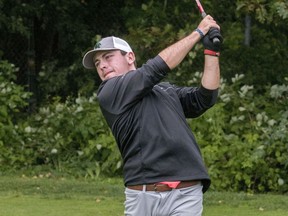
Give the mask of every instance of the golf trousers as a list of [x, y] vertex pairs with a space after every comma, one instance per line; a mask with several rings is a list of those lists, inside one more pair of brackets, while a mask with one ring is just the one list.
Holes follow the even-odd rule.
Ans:
[[127, 188], [125, 190], [126, 199], [125, 204], [125, 216], [201, 216], [203, 209], [203, 196], [202, 187], [201, 183], [190, 187], [178, 189], [173, 189], [169, 191], [162, 192], [146, 191], [145, 186], [144, 186], [142, 191], [134, 190]]

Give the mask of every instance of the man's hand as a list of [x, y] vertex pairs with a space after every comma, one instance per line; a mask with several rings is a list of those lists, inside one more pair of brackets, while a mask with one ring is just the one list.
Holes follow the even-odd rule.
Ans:
[[[211, 50], [217, 52], [219, 52], [221, 48], [221, 46], [223, 39], [222, 35], [220, 34], [220, 30], [216, 28], [212, 27], [209, 31], [202, 39], [202, 43], [205, 49]], [[218, 38], [220, 42], [221, 43], [213, 43], [213, 38]]]
[[[199, 24], [196, 30], [200, 35], [202, 38], [201, 40], [204, 46], [204, 48], [209, 50], [216, 51], [216, 52], [220, 51], [220, 46], [223, 40], [223, 39], [220, 33], [220, 27], [215, 20], [214, 20], [212, 16], [208, 15], [199, 23]], [[220, 43], [217, 43], [213, 44], [213, 38], [214, 38], [216, 37], [219, 39]]]
[[204, 34], [202, 35], [206, 35], [209, 31], [211, 28], [215, 28], [220, 29], [220, 27], [213, 18], [212, 16], [208, 15], [206, 17], [202, 19], [202, 20], [199, 24], [197, 28], [198, 29]]

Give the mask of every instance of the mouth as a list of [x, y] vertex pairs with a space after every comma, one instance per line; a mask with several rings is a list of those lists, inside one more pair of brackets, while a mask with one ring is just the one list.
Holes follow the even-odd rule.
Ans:
[[104, 77], [105, 77], [114, 71], [107, 71], [103, 73]]

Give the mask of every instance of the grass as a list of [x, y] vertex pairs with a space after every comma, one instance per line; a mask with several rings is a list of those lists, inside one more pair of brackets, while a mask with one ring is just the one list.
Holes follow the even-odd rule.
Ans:
[[[103, 179], [91, 180], [56, 177], [49, 174], [32, 177], [20, 176], [0, 176], [0, 215], [3, 216], [53, 216], [123, 216], [124, 187], [121, 179]], [[208, 191], [204, 197], [204, 211], [203, 216], [287, 216], [288, 208], [288, 195], [261, 194], [257, 195], [251, 195], [244, 193], [237, 193]]]

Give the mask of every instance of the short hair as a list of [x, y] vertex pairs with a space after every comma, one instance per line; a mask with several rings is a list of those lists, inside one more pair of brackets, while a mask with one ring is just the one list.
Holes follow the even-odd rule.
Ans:
[[[120, 50], [121, 54], [124, 56], [128, 53], [122, 50]], [[135, 58], [134, 65], [136, 69], [137, 67], [137, 65], [136, 60]]]

